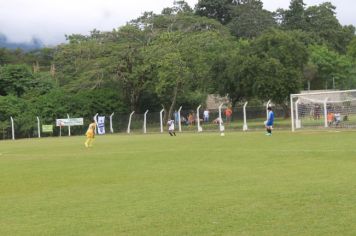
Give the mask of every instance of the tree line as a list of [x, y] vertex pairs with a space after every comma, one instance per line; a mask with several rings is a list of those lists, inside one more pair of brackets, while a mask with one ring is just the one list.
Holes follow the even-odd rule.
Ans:
[[355, 26], [342, 26], [335, 15], [335, 6], [327, 2], [309, 7], [301, 0], [291, 0], [289, 9], [281, 9], [271, 12], [263, 8], [263, 2], [259, 0], [200, 0], [194, 9], [184, 1], [175, 1], [172, 7], [166, 8], [159, 14], [147, 12], [123, 26], [106, 33], [95, 29], [88, 35], [75, 34], [66, 36], [67, 43], [51, 48], [45, 48], [29, 52], [0, 48], [0, 124], [3, 128], [8, 125], [8, 119], [10, 115], [18, 118], [22, 132], [31, 132], [33, 124], [33, 117], [39, 115], [48, 123], [70, 112], [72, 116], [90, 117], [96, 113], [108, 114], [113, 111], [127, 113], [133, 110], [143, 113], [146, 109], [155, 110], [165, 109], [169, 117], [177, 106], [194, 107], [204, 102], [208, 94], [228, 95], [233, 105], [247, 100], [262, 101], [270, 99], [287, 110], [289, 95], [307, 89], [348, 89], [355, 88], [356, 80], [356, 47]]

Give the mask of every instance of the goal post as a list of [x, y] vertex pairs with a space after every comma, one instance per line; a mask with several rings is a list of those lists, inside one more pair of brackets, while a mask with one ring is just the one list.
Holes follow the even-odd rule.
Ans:
[[356, 90], [345, 90], [343, 91], [306, 91], [299, 94], [291, 94], [290, 98], [291, 116], [291, 127], [292, 131], [307, 129], [323, 129], [346, 128], [356, 128]]

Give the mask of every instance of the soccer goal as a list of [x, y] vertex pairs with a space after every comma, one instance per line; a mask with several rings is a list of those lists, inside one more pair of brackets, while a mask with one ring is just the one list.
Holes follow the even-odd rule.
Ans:
[[343, 91], [325, 91], [321, 92], [315, 91], [307, 91], [300, 94], [292, 94], [290, 98], [291, 112], [291, 121], [292, 131], [300, 129], [304, 129], [349, 128], [356, 128], [356, 90], [347, 90]]

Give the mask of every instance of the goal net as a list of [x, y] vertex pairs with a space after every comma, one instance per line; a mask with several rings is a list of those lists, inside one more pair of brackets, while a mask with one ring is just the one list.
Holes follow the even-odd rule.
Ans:
[[320, 92], [316, 91], [310, 92], [304, 92], [300, 94], [291, 94], [291, 119], [292, 131], [300, 129], [324, 129], [347, 128], [356, 128], [356, 90], [347, 90], [343, 91], [326, 91]]

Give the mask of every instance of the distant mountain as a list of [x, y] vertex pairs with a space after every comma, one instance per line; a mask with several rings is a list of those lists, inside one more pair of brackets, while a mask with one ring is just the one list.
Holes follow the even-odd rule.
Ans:
[[36, 49], [38, 49], [44, 47], [44, 46], [43, 42], [39, 39], [35, 37], [32, 38], [31, 42], [27, 43], [26, 42], [22, 43], [19, 43], [9, 42], [5, 34], [0, 33], [0, 48], [16, 49], [19, 48], [25, 51], [30, 51]]

